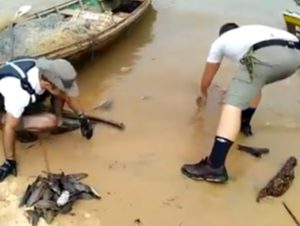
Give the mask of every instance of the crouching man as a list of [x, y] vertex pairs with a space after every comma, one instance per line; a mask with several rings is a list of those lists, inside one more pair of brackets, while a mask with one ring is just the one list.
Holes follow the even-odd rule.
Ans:
[[[76, 80], [77, 73], [74, 68], [67, 60], [61, 59], [52, 60], [44, 58], [36, 59], [24, 57], [9, 61], [0, 69], [0, 96], [2, 100], [2, 109], [1, 119], [3, 126], [3, 148], [5, 159], [4, 163], [0, 167], [0, 182], [10, 175], [17, 175], [17, 165], [15, 153], [15, 144], [16, 138], [21, 139], [24, 131], [38, 132], [51, 130], [57, 127], [61, 123], [60, 110], [65, 102], [78, 116], [82, 135], [89, 140], [93, 134], [93, 128], [89, 120], [87, 119], [74, 98], [78, 96], [79, 92]], [[35, 111], [30, 111], [30, 108], [43, 101], [48, 93], [53, 97], [53, 101], [55, 108], [54, 114], [47, 112]]]

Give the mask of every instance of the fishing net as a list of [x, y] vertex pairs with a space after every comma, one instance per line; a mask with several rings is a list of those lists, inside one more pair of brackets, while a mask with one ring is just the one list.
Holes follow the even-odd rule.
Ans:
[[85, 19], [80, 16], [80, 10], [77, 10], [78, 14], [73, 15], [73, 17], [67, 17], [57, 13], [51, 14], [42, 18], [36, 19], [19, 24], [16, 25], [13, 30], [9, 27], [0, 33], [0, 61], [4, 61], [13, 57], [29, 55], [37, 55], [56, 50], [69, 45], [74, 45], [82, 40], [93, 39], [102, 32], [114, 23], [113, 16], [109, 14], [99, 14], [98, 20], [89, 20]]

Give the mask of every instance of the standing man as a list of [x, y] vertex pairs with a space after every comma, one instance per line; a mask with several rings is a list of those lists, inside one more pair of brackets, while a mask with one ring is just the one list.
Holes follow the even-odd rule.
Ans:
[[[44, 58], [35, 59], [31, 58], [20, 58], [7, 62], [0, 70], [0, 105], [2, 102], [2, 110], [1, 120], [3, 124], [3, 149], [5, 158], [5, 162], [0, 167], [0, 182], [10, 175], [17, 175], [17, 165], [15, 153], [15, 141], [16, 133], [22, 131], [33, 131], [33, 132], [50, 130], [56, 127], [61, 123], [60, 110], [65, 102], [78, 116], [82, 135], [89, 140], [93, 134], [93, 127], [81, 110], [74, 98], [78, 96], [79, 92], [76, 80], [77, 73], [71, 64], [67, 61], [63, 59], [52, 60]], [[55, 114], [39, 112], [29, 112], [30, 108], [35, 104], [41, 102], [46, 92], [54, 96]]]
[[193, 179], [222, 183], [227, 181], [228, 177], [225, 165], [225, 159], [240, 130], [247, 136], [252, 134], [250, 123], [252, 117], [260, 100], [262, 88], [266, 85], [289, 77], [300, 67], [300, 44], [298, 38], [292, 34], [285, 31], [270, 27], [261, 25], [257, 25], [239, 26], [234, 23], [226, 23], [220, 29], [219, 34], [219, 38], [215, 40], [210, 49], [202, 78], [200, 91], [203, 99], [206, 99], [208, 89], [221, 64], [222, 58], [227, 57], [239, 64], [239, 73], [233, 77], [223, 105], [219, 123], [213, 146], [210, 155], [199, 162], [195, 164], [185, 164], [181, 169], [183, 174]]

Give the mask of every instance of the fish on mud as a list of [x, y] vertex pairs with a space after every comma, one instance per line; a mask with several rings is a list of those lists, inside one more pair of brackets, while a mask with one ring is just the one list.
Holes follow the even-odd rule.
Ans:
[[87, 173], [78, 173], [74, 174], [71, 174], [65, 175], [66, 180], [75, 181], [80, 181], [85, 178], [89, 176], [88, 175]]
[[94, 198], [99, 199], [101, 199], [101, 197], [96, 191], [94, 188], [85, 184], [83, 184], [79, 182], [74, 184], [75, 188], [78, 192], [82, 194], [82, 193], [85, 194], [90, 195]]
[[257, 196], [256, 201], [258, 202], [263, 198], [269, 196], [277, 197], [281, 196], [288, 190], [292, 183], [295, 177], [294, 172], [294, 168], [295, 168], [297, 164], [297, 160], [294, 156], [290, 157], [289, 158], [275, 176], [269, 181], [265, 187], [260, 190]]
[[40, 200], [36, 202], [34, 206], [37, 208], [42, 210], [45, 209], [58, 210], [59, 208], [54, 201], [50, 200]]
[[32, 184], [27, 186], [26, 190], [20, 202], [19, 206], [32, 207], [25, 211], [28, 222], [34, 226], [37, 226], [40, 218], [43, 218], [48, 224], [52, 223], [55, 217], [59, 214], [65, 214], [70, 213], [72, 209], [75, 202], [81, 199], [101, 199], [100, 195], [96, 192], [94, 188], [83, 183], [81, 181], [89, 175], [85, 173], [64, 174], [64, 172], [58, 173], [43, 172], [46, 173], [46, 177], [38, 176]]
[[22, 206], [27, 204], [28, 200], [30, 197], [32, 193], [36, 188], [37, 184], [40, 182], [41, 178], [39, 175], [34, 182], [30, 185], [28, 185], [26, 190], [22, 198], [21, 199], [20, 204], [19, 202], [19, 207], [23, 207]]
[[43, 209], [42, 211], [42, 215], [41, 217], [45, 220], [47, 224], [51, 224], [56, 216], [57, 216], [58, 213], [59, 212], [51, 209]]
[[28, 207], [30, 207], [35, 203], [41, 199], [43, 195], [47, 185], [46, 184], [45, 180], [41, 178], [38, 178], [31, 186], [30, 190], [30, 194], [29, 195], [27, 194], [25, 192], [26, 197], [28, 195], [28, 197], [26, 201], [26, 203], [23, 203]]
[[19, 207], [20, 207], [24, 206], [27, 202], [31, 194], [32, 190], [32, 185], [28, 185], [26, 190], [22, 198], [21, 199], [20, 204], [19, 202]]
[[237, 149], [244, 152], [248, 153], [254, 156], [254, 157], [261, 158], [262, 155], [265, 154], [266, 154], [270, 152], [268, 148], [251, 147], [250, 146], [240, 145], [241, 144], [237, 145]]
[[40, 218], [42, 214], [43, 213], [39, 210], [35, 208], [36, 209], [30, 210], [26, 210], [25, 213], [27, 219], [30, 225], [31, 224], [33, 226], [37, 226]]

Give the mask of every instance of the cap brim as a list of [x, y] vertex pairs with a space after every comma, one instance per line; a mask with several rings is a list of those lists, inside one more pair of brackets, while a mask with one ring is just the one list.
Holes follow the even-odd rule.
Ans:
[[68, 96], [72, 97], [76, 97], [79, 96], [79, 90], [78, 86], [76, 82], [74, 82], [72, 86], [70, 86], [72, 87], [68, 89], [64, 89], [64, 90]]

